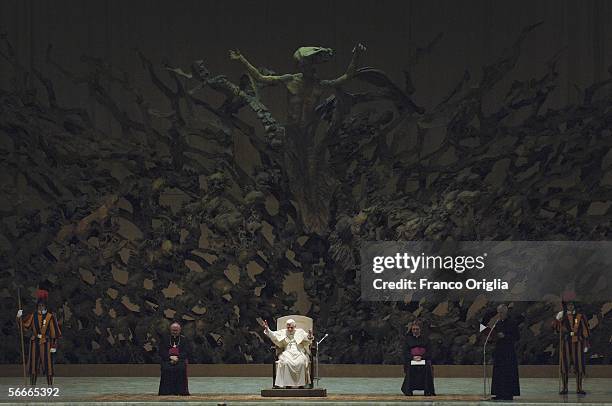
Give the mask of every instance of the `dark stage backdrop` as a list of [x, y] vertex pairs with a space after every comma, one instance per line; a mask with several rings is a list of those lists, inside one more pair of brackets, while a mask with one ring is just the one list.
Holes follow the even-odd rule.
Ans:
[[[205, 59], [209, 70], [236, 78], [241, 68], [227, 57], [228, 49], [238, 48], [255, 63], [282, 73], [294, 70], [291, 56], [297, 47], [309, 45], [331, 47], [337, 51], [336, 57], [323, 71], [328, 75], [335, 75], [345, 69], [355, 42], [363, 42], [368, 48], [362, 63], [385, 70], [396, 81], [403, 80], [402, 70], [411, 68], [417, 91], [414, 98], [427, 107], [440, 102], [467, 69], [476, 80], [480, 75], [482, 66], [493, 61], [507, 48], [525, 26], [541, 21], [545, 23], [526, 41], [512, 78], [527, 78], [545, 71], [545, 62], [563, 48], [558, 68], [561, 77], [551, 100], [556, 105], [578, 101], [579, 95], [574, 86], [583, 87], [608, 76], [607, 70], [612, 62], [612, 24], [612, 5], [605, 0], [583, 1], [446, 1], [392, 1], [370, 2], [330, 1], [236, 1], [232, 2], [178, 1], [102, 1], [96, 2], [31, 0], [9, 1], [0, 3], [0, 25], [14, 43], [18, 56], [26, 66], [37, 66], [45, 72], [44, 58], [48, 44], [54, 45], [53, 53], [58, 60], [77, 71], [81, 68], [80, 59], [83, 54], [103, 58], [114, 66], [127, 70], [138, 80], [149, 83], [134, 50], [141, 49], [154, 63], [165, 59], [178, 66], [189, 66], [195, 59]], [[60, 88], [62, 96], [88, 107], [105, 130], [117, 130], [108, 112], [96, 104], [83, 88]], [[424, 47], [440, 33], [445, 35], [428, 58], [412, 69], [409, 64], [416, 54], [416, 47]], [[2, 82], [5, 86], [11, 77], [6, 65], [2, 69]], [[281, 102], [272, 106], [283, 110]], [[150, 89], [152, 98], [157, 94]]]
[[[57, 358], [60, 363], [153, 362], [157, 337], [173, 318], [182, 320], [197, 349], [194, 362], [237, 363], [270, 361], [268, 346], [255, 320], [294, 312], [313, 316], [318, 330], [333, 335], [322, 354], [325, 363], [401, 363], [400, 338], [411, 319], [422, 318], [436, 346], [437, 363], [480, 363], [478, 321], [496, 307], [485, 300], [450, 302], [439, 296], [422, 302], [372, 303], [359, 301], [359, 246], [364, 240], [424, 239], [605, 240], [609, 238], [612, 173], [609, 67], [612, 63], [612, 3], [605, 1], [309, 1], [18, 1], [0, 1], [0, 29], [5, 34], [0, 61], [0, 212], [1, 288], [0, 363], [19, 360], [15, 292], [19, 286], [30, 309], [38, 280], [52, 281], [51, 302], [66, 335]], [[228, 50], [237, 48], [256, 65], [281, 73], [295, 72], [292, 54], [299, 45], [326, 46], [337, 52], [319, 71], [323, 78], [343, 74], [357, 41], [367, 46], [359, 64], [385, 70], [388, 78], [374, 84], [364, 75], [343, 90], [375, 92], [377, 102], [361, 102], [341, 92], [320, 111], [324, 118], [316, 135], [288, 129], [281, 145], [273, 145], [277, 135], [268, 127], [285, 123], [286, 99], [283, 87], [259, 89], [261, 107], [253, 96], [226, 102], [227, 81], [203, 82], [167, 72], [166, 67], [179, 67], [188, 74], [197, 59], [212, 73], [238, 84], [243, 68], [228, 58]], [[559, 303], [515, 303], [512, 312], [521, 322], [520, 354], [522, 363], [552, 363], [558, 358], [550, 323]], [[610, 363], [611, 303], [584, 304], [593, 332], [593, 362]], [[176, 89], [196, 89], [197, 102]], [[408, 98], [425, 110], [418, 114]]]

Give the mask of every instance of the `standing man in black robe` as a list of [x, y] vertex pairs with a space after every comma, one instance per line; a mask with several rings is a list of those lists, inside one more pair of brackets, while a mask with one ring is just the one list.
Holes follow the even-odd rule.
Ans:
[[189, 357], [191, 353], [191, 347], [189, 342], [185, 336], [181, 335], [181, 325], [177, 322], [173, 322], [170, 326], [170, 336], [162, 339], [158, 348], [161, 367], [161, 376], [159, 390], [159, 395], [189, 395], [187, 368]]
[[431, 348], [430, 341], [422, 335], [422, 331], [420, 323], [414, 322], [411, 326], [410, 330], [405, 340], [403, 348], [405, 377], [401, 389], [405, 396], [409, 396], [413, 395], [413, 390], [424, 390], [424, 396], [435, 396], [431, 358]]
[[491, 394], [495, 396], [493, 400], [512, 400], [514, 396], [520, 396], [520, 390], [518, 368], [518, 363], [515, 348], [515, 344], [519, 337], [519, 331], [516, 322], [508, 317], [508, 307], [502, 304], [498, 306], [497, 310], [499, 319], [496, 325], [494, 333], [495, 341], [495, 348], [493, 354], [493, 369], [491, 390]]

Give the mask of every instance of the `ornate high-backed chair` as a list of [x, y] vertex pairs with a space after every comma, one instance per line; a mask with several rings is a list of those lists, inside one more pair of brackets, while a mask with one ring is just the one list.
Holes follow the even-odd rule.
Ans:
[[[276, 324], [276, 330], [286, 328], [287, 320], [292, 319], [295, 321], [296, 327], [304, 330], [305, 331], [312, 330], [314, 335], [313, 319], [307, 316], [295, 315], [287, 315], [277, 319]], [[315, 372], [314, 357], [315, 347], [311, 346], [309, 355], [310, 365], [309, 372], [311, 384], [307, 387], [313, 387], [314, 383]], [[275, 353], [275, 361], [273, 365], [272, 377], [273, 381], [273, 387], [275, 386], [276, 368], [276, 362], [280, 353], [280, 349], [273, 345], [273, 350]]]

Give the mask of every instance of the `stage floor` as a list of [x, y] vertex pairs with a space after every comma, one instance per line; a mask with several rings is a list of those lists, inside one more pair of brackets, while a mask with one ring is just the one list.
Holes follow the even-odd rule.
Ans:
[[[205, 404], [216, 405], [225, 403], [229, 405], [244, 404], [252, 405], [261, 404], [285, 404], [289, 405], [304, 404], [323, 404], [328, 405], [353, 403], [370, 404], [396, 404], [400, 402], [421, 402], [428, 405], [450, 403], [473, 404], [482, 404], [481, 398], [483, 387], [481, 379], [469, 378], [442, 378], [434, 380], [438, 396], [430, 398], [421, 396], [405, 397], [400, 390], [402, 378], [322, 378], [319, 386], [327, 388], [328, 397], [324, 399], [284, 398], [262, 398], [259, 394], [261, 389], [270, 387], [272, 379], [264, 378], [192, 377], [189, 381], [191, 397], [157, 397], [158, 379], [149, 377], [57, 377], [55, 386], [59, 389], [59, 396], [50, 398], [18, 397], [8, 397], [9, 388], [23, 387], [23, 379], [15, 378], [0, 378], [0, 402], [21, 404], [25, 402], [42, 404], [49, 403], [82, 404], [86, 402], [88, 406], [108, 404], [141, 404], [153, 403], [158, 406], [167, 403], [181, 401], [190, 404]], [[585, 380], [585, 389], [589, 395], [582, 397], [571, 393], [566, 397], [558, 395], [558, 384], [557, 379], [532, 378], [521, 380], [521, 390], [523, 395], [517, 398], [512, 404], [567, 404], [612, 404], [612, 383], [610, 379], [594, 378]]]

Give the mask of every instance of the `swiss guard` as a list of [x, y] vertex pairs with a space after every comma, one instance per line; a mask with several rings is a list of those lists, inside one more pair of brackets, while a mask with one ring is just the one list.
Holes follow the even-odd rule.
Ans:
[[48, 385], [53, 385], [54, 367], [53, 359], [57, 348], [58, 339], [62, 336], [57, 320], [56, 315], [48, 310], [47, 305], [49, 293], [47, 289], [39, 287], [36, 294], [37, 299], [35, 311], [24, 316], [22, 308], [17, 311], [17, 319], [22, 322], [22, 328], [31, 331], [28, 360], [28, 370], [31, 385], [36, 385], [38, 375], [46, 375]]

